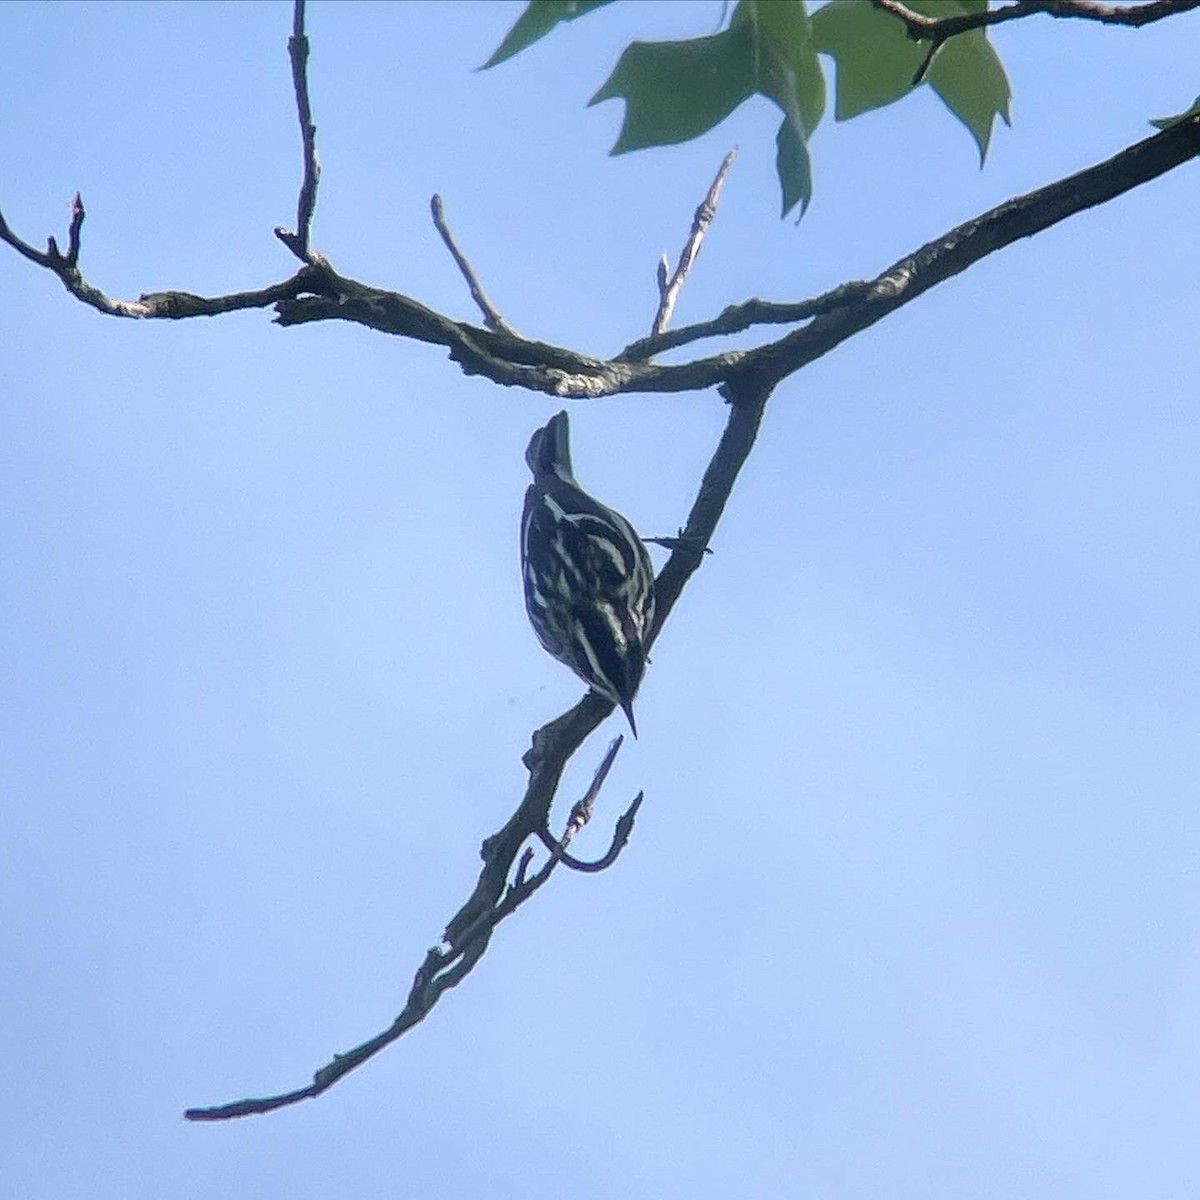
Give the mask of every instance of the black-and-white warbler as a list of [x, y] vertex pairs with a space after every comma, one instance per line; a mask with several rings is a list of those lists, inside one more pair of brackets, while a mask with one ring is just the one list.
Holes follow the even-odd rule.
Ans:
[[570, 456], [568, 415], [563, 410], [533, 434], [525, 456], [535, 480], [526, 493], [521, 532], [521, 552], [526, 610], [542, 646], [600, 694], [622, 708], [636, 737], [638, 733], [631, 706], [645, 666], [645, 642], [654, 614], [654, 574], [646, 547], [626, 519], [584, 492], [574, 478]]

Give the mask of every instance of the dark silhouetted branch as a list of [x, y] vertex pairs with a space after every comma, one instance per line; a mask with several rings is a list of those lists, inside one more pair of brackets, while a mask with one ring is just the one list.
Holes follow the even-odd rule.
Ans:
[[296, 231], [290, 231], [281, 226], [275, 228], [275, 234], [300, 260], [315, 266], [322, 260], [310, 248], [311, 227], [320, 177], [320, 165], [316, 147], [316, 127], [313, 121], [308, 87], [307, 68], [310, 46], [305, 31], [305, 0], [294, 0], [293, 31], [288, 43], [288, 48], [303, 150], [303, 177], [299, 194]]
[[915, 40], [933, 40], [940, 43], [948, 38], [973, 29], [984, 28], [1040, 14], [1058, 18], [1081, 19], [1129, 27], [1139, 27], [1188, 12], [1200, 6], [1200, 0], [1152, 0], [1131, 4], [1098, 3], [1093, 0], [1018, 0], [1001, 7], [937, 17], [916, 12], [901, 0], [871, 0], [876, 7], [893, 15], [904, 23], [909, 36]]
[[[0, 237], [30, 260], [54, 272], [76, 297], [107, 314], [143, 318], [183, 318], [275, 304], [277, 323], [286, 326], [333, 319], [351, 321], [384, 332], [444, 346], [466, 374], [479, 374], [494, 382], [564, 398], [591, 399], [623, 393], [671, 393], [705, 389], [763, 373], [777, 382], [928, 290], [1001, 248], [1142, 185], [1200, 154], [1200, 115], [1190, 116], [1101, 163], [981, 214], [906, 256], [871, 281], [847, 283], [813, 300], [788, 305], [754, 300], [727, 309], [715, 320], [633, 343], [612, 360], [594, 358], [569, 349], [455, 321], [402, 294], [378, 289], [338, 275], [319, 255], [292, 278], [262, 290], [208, 298], [181, 292], [150, 293], [135, 301], [112, 300], [82, 278], [78, 268], [52, 244], [45, 253], [36, 250], [15, 236], [0, 216]], [[729, 351], [679, 364], [661, 365], [646, 361], [651, 355], [688, 342], [768, 324], [792, 323], [812, 317], [810, 324], [754, 349]]]
[[39, 251], [18, 237], [0, 213], [0, 241], [6, 242], [26, 258], [56, 275], [69, 292], [85, 304], [107, 315], [129, 318], [180, 319], [201, 316], [215, 316], [238, 310], [268, 307], [304, 294], [314, 294], [322, 290], [325, 276], [321, 268], [305, 267], [288, 279], [261, 289], [213, 297], [205, 297], [182, 291], [168, 291], [142, 294], [137, 300], [113, 299], [84, 278], [78, 266], [85, 209], [78, 193], [73, 201], [67, 253], [62, 255], [54, 237], [49, 238], [46, 252]]
[[729, 306], [717, 318], [636, 340], [621, 351], [613, 360], [620, 362], [644, 362], [665, 351], [700, 340], [742, 332], [757, 325], [778, 324], [794, 324], [843, 306], [867, 295], [873, 285], [870, 281], [854, 281], [839, 286], [819, 297], [801, 302], [774, 302], [755, 299]]
[[1014, 198], [961, 225], [904, 257], [877, 277], [857, 302], [831, 310], [776, 342], [748, 353], [742, 368], [749, 372], [764, 372], [769, 380], [780, 381], [862, 330], [989, 255], [1020, 240], [1046, 230], [1069, 217], [1113, 199], [1177, 167], [1200, 154], [1200, 116], [1196, 114], [1132, 146], [1108, 160], [1028, 194]]
[[[444, 993], [467, 976], [485, 952], [497, 925], [521, 906], [548, 881], [558, 864], [569, 864], [578, 870], [596, 872], [613, 864], [628, 841], [643, 796], [640, 792], [618, 821], [609, 851], [597, 863], [582, 863], [569, 857], [567, 847], [592, 816], [594, 804], [624, 739], [619, 735], [610, 745], [586, 793], [573, 807], [561, 839], [551, 841], [548, 861], [532, 875], [528, 874], [533, 854], [527, 849], [521, 853], [513, 882], [506, 884], [521, 842], [543, 831], [554, 789], [550, 791], [539, 827], [526, 827], [515, 849], [513, 837], [487, 839], [482, 849], [485, 865], [480, 886], [452, 921], [440, 945], [429, 950], [415, 976], [404, 1009], [387, 1029], [346, 1053], [338, 1055], [315, 1075], [310, 1086], [263, 1098], [250, 1098], [224, 1105], [186, 1110], [185, 1118], [198, 1121], [217, 1121], [262, 1114], [317, 1096], [423, 1020]], [[533, 755], [544, 729], [534, 736]], [[536, 767], [530, 765], [532, 791]]]
[[[566, 764], [593, 730], [614, 710], [611, 702], [590, 691], [573, 708], [536, 731], [523, 761], [530, 774], [523, 801], [504, 826], [481, 845], [483, 866], [472, 894], [447, 925], [441, 944], [428, 951], [415, 976], [404, 1009], [387, 1029], [334, 1059], [315, 1074], [311, 1084], [289, 1092], [212, 1107], [189, 1109], [184, 1115], [191, 1120], [214, 1121], [266, 1113], [317, 1096], [423, 1020], [445, 992], [466, 977], [485, 953], [496, 925], [545, 883], [557, 862], [564, 861], [568, 842], [590, 813], [590, 806], [622, 741], [619, 737], [610, 747], [584, 800], [572, 810], [563, 839], [554, 845], [546, 865], [530, 876], [532, 857], [525, 843], [546, 831], [550, 807]], [[723, 389], [730, 406], [726, 427], [704, 475], [683, 532], [689, 548], [674, 551], [655, 580], [656, 612], [647, 647], [655, 644], [666, 619], [703, 558], [689, 547], [710, 543], [739, 474], [753, 446], [770, 393], [770, 385], [760, 379], [745, 378]], [[608, 853], [596, 863], [571, 860], [576, 870], [601, 870], [612, 864], [628, 841], [642, 797], [640, 793], [618, 821]]]
[[[1200, 115], [1188, 118], [1089, 169], [998, 206], [908, 254], [871, 281], [849, 283], [815, 299], [788, 306], [755, 300], [728, 309], [713, 321], [666, 334], [674, 281], [663, 271], [657, 332], [608, 361], [514, 335], [510, 330], [459, 323], [403, 295], [374, 288], [339, 275], [308, 244], [319, 173], [307, 89], [303, 2], [298, 0], [290, 48], [305, 155], [296, 233], [276, 231], [305, 264], [292, 278], [258, 291], [206, 298], [183, 292], [150, 293], [135, 301], [112, 300], [82, 278], [79, 268], [83, 205], [76, 197], [64, 254], [52, 237], [41, 252], [15, 235], [0, 216], [0, 238], [29, 260], [55, 274], [75, 297], [106, 314], [142, 318], [183, 318], [274, 304], [279, 325], [337, 319], [444, 347], [467, 374], [480, 374], [496, 383], [559, 396], [593, 398], [625, 392], [668, 393], [718, 387], [729, 406], [726, 424], [678, 538], [662, 540], [672, 551], [656, 580], [656, 610], [647, 646], [654, 644], [690, 578], [699, 568], [755, 439], [769, 398], [778, 383], [875, 322], [994, 252], [1162, 175], [1200, 153]], [[388, 1028], [322, 1067], [306, 1087], [278, 1095], [188, 1111], [191, 1120], [214, 1120], [263, 1113], [318, 1095], [424, 1019], [444, 993], [467, 976], [486, 951], [496, 925], [544, 884], [558, 864], [591, 871], [610, 866], [628, 840], [641, 797], [619, 818], [608, 854], [593, 864], [569, 856], [568, 843], [590, 815], [591, 799], [575, 807], [557, 843], [547, 834], [550, 810], [566, 764], [613, 709], [612, 703], [589, 691], [574, 707], [536, 731], [523, 760], [529, 774], [524, 795], [512, 817], [481, 846], [482, 868], [469, 898], [447, 924], [441, 943], [426, 954], [415, 974], [404, 1008]], [[772, 342], [671, 366], [648, 361], [670, 348], [756, 326], [809, 322]], [[697, 216], [675, 276], [681, 285], [699, 248], [728, 160]], [[550, 838], [549, 859], [536, 871], [530, 841]], [[1077, 1], [1072, 10], [1111, 8]], [[1142, 13], [1168, 8], [1159, 1], [1141, 7]], [[1048, 0], [1035, 10], [1062, 14]], [[903, 5], [877, 0], [896, 16]], [[598, 789], [608, 768], [603, 764], [592, 787]], [[1180, 0], [1173, 12], [1196, 5]]]
[[949, 39], [966, 32], [1040, 14], [1061, 18], [1076, 18], [1129, 27], [1138, 27], [1200, 7], [1200, 0], [1145, 0], [1141, 3], [1117, 5], [1086, 0], [1016, 0], [1011, 5], [937, 17], [916, 12], [901, 0], [872, 0], [875, 7], [896, 17], [904, 23], [908, 36], [915, 41], [929, 40], [929, 48], [912, 79], [914, 88], [923, 81], [940, 49]]

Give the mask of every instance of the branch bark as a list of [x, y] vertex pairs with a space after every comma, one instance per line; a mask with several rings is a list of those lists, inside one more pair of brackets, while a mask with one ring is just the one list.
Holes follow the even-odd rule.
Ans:
[[[847, 283], [812, 300], [783, 305], [755, 299], [727, 309], [713, 320], [635, 342], [610, 359], [600, 359], [566, 348], [456, 321], [403, 294], [376, 288], [340, 275], [320, 257], [287, 280], [257, 291], [206, 298], [183, 292], [151, 292], [134, 301], [112, 300], [83, 278], [77, 265], [50, 240], [47, 252], [38, 252], [15, 235], [0, 214], [0, 238], [32, 261], [52, 271], [76, 297], [105, 313], [128, 317], [177, 319], [275, 304], [277, 323], [288, 326], [326, 320], [348, 320], [382, 332], [443, 346], [466, 373], [482, 375], [496, 383], [565, 398], [592, 399], [623, 393], [672, 393], [717, 387], [761, 374], [777, 383], [876, 321], [992, 253], [1153, 180], [1200, 155], [1200, 115], [1193, 115], [1093, 166], [1026, 195], [1012, 199], [952, 229], [894, 263], [871, 280]], [[666, 349], [763, 325], [797, 322], [812, 317], [808, 325], [751, 350], [729, 351], [679, 364], [659, 365], [649, 360]]]
[[303, 262], [314, 266], [321, 260], [310, 249], [311, 226], [315, 209], [320, 176], [320, 166], [316, 145], [316, 127], [313, 121], [309, 93], [307, 71], [310, 46], [305, 30], [305, 0], [294, 0], [293, 29], [288, 46], [303, 151], [303, 173], [297, 208], [297, 226], [294, 232], [280, 226], [275, 229], [276, 236]]
[[938, 51], [945, 42], [963, 33], [1039, 14], [1062, 18], [1081, 18], [1107, 24], [1138, 27], [1200, 7], [1200, 0], [1146, 0], [1139, 4], [1114, 5], [1093, 0], [1018, 0], [1007, 6], [941, 17], [932, 17], [914, 10], [901, 0], [871, 0], [875, 7], [894, 16], [904, 23], [907, 34], [914, 41], [929, 40], [928, 52], [912, 78], [912, 86], [916, 87], [926, 76]]
[[914, 40], [932, 40], [939, 43], [961, 33], [1039, 14], [1060, 18], [1085, 19], [1107, 24], [1138, 27], [1187, 12], [1200, 6], [1200, 0], [1146, 0], [1142, 3], [1117, 5], [1087, 0], [1017, 0], [1006, 6], [941, 17], [932, 17], [915, 11], [900, 0], [871, 0], [875, 7], [894, 15], [904, 23], [909, 36]]

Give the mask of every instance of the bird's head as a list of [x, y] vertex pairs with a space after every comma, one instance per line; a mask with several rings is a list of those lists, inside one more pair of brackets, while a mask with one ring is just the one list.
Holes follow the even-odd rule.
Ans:
[[574, 481], [570, 453], [568, 416], [565, 410], [558, 413], [543, 427], [534, 432], [526, 452], [526, 461], [536, 481], [554, 474], [565, 481]]

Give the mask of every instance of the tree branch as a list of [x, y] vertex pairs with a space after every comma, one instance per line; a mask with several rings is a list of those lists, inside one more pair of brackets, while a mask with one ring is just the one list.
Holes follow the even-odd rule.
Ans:
[[840, 307], [867, 296], [873, 286], [870, 281], [853, 281], [841, 285], [814, 299], [797, 302], [774, 302], [755, 299], [729, 306], [714, 319], [639, 339], [625, 347], [612, 361], [618, 362], [644, 362], [665, 351], [699, 340], [741, 332], [759, 324], [794, 324]]
[[1014, 198], [961, 225], [896, 262], [874, 280], [864, 298], [815, 318], [810, 324], [748, 354], [738, 370], [764, 373], [769, 380], [780, 381], [872, 324], [999, 249], [1044, 230], [1077, 213], [1106, 202], [1169, 171], [1200, 154], [1200, 115], [1196, 115], [1132, 146], [1108, 160], [1024, 196]]
[[[513, 816], [481, 846], [483, 866], [472, 894], [446, 926], [441, 943], [429, 951], [416, 974], [403, 1010], [387, 1029], [334, 1059], [315, 1074], [311, 1084], [289, 1092], [184, 1112], [189, 1120], [223, 1120], [268, 1112], [317, 1096], [422, 1021], [445, 992], [467, 976], [486, 951], [496, 926], [545, 883], [560, 863], [580, 872], [597, 872], [612, 866], [628, 841], [643, 797], [640, 792], [618, 821], [608, 851], [596, 862], [579, 861], [567, 852], [571, 841], [591, 818], [595, 801], [624, 739], [620, 735], [611, 744], [585, 795], [573, 806], [562, 837], [555, 841], [548, 829], [549, 813], [565, 766], [591, 732], [613, 711], [613, 703], [590, 691], [572, 709], [536, 731], [523, 761], [529, 773], [525, 795]], [[654, 645], [674, 605], [704, 558], [694, 547], [707, 547], [753, 445], [772, 386], [746, 378], [724, 390], [731, 407], [728, 422], [701, 482], [684, 530], [655, 582], [655, 618], [647, 638], [647, 651]], [[527, 875], [533, 856], [526, 843], [536, 836], [549, 851], [549, 859], [534, 875]], [[716, 202], [711, 188], [707, 204]]]
[[320, 175], [320, 165], [316, 148], [316, 127], [312, 119], [307, 76], [307, 64], [310, 47], [305, 31], [305, 0], [294, 0], [293, 31], [288, 43], [298, 118], [301, 132], [304, 166], [302, 182], [298, 199], [297, 226], [294, 232], [280, 226], [275, 228], [275, 234], [301, 261], [315, 266], [322, 260], [310, 248], [311, 224], [315, 208]]
[[951, 38], [962, 33], [1041, 13], [1055, 17], [1089, 19], [1103, 23], [1138, 27], [1200, 7], [1200, 0], [1147, 0], [1139, 5], [1115, 5], [1087, 0], [1018, 0], [1005, 7], [935, 18], [915, 11], [901, 0], [872, 0], [875, 7], [896, 17], [904, 23], [908, 37], [915, 41], [928, 40], [930, 45], [911, 82], [914, 88], [923, 81], [942, 45]]
[[214, 316], [238, 310], [266, 307], [307, 294], [316, 294], [324, 291], [326, 274], [320, 267], [304, 267], [290, 278], [257, 290], [212, 297], [205, 297], [182, 291], [168, 291], [142, 294], [137, 300], [114, 299], [86, 280], [78, 267], [82, 226], [86, 213], [78, 192], [73, 201], [67, 253], [62, 255], [53, 236], [49, 237], [46, 252], [38, 251], [15, 234], [0, 213], [0, 239], [32, 262], [51, 271], [78, 300], [104, 314], [118, 317], [146, 319], [181, 319], [199, 316]]
[[651, 337], [662, 335], [667, 329], [681, 290], [698, 256], [704, 238], [715, 217], [720, 194], [737, 154], [736, 148], [726, 155], [704, 199], [696, 209], [691, 229], [675, 270], [669, 278], [669, 263], [664, 253], [659, 265], [658, 278], [660, 301], [652, 326]]
[[438, 232], [464, 278], [473, 299], [480, 310], [487, 328], [492, 331], [505, 333], [513, 337], [520, 337], [505, 320], [484, 292], [474, 268], [458, 245], [446, 221], [444, 204], [440, 195], [434, 194], [431, 199], [431, 215]]
[[[444, 346], [467, 374], [481, 374], [496, 383], [567, 398], [595, 398], [622, 393], [698, 391], [761, 373], [777, 382], [929, 289], [999, 249], [1142, 185], [1200, 154], [1200, 115], [1193, 115], [1100, 163], [979, 215], [906, 256], [871, 281], [847, 283], [815, 299], [791, 305], [754, 300], [727, 309], [715, 320], [633, 343], [613, 359], [597, 359], [572, 350], [455, 321], [402, 294], [378, 289], [339, 275], [321, 258], [286, 281], [258, 291], [206, 298], [183, 292], [152, 293], [134, 301], [112, 301], [87, 281], [52, 241], [44, 254], [17, 238], [0, 215], [0, 237], [32, 261], [54, 272], [76, 297], [105, 313], [127, 317], [168, 318], [207, 315], [275, 303], [278, 323], [285, 326], [330, 319], [347, 320], [387, 333]], [[730, 351], [681, 364], [655, 365], [644, 360], [672, 346], [765, 324], [795, 321], [815, 317], [807, 326], [755, 349]]]
[[[346, 1053], [335, 1055], [332, 1061], [315, 1074], [310, 1086], [264, 1098], [250, 1098], [217, 1107], [188, 1109], [184, 1118], [199, 1121], [219, 1121], [264, 1113], [318, 1096], [423, 1020], [444, 993], [467, 976], [485, 952], [495, 927], [543, 886], [560, 863], [572, 862], [566, 848], [591, 817], [594, 804], [624, 739], [619, 735], [610, 745], [585, 795], [574, 805], [562, 837], [552, 844], [547, 862], [532, 876], [526, 875], [533, 851], [523, 853], [513, 883], [505, 884], [513, 858], [503, 863], [493, 854], [495, 838], [484, 843], [484, 876], [495, 877], [495, 868], [503, 866], [498, 888], [489, 888], [481, 900], [479, 887], [455, 919], [462, 925], [453, 936], [448, 928], [441, 944], [429, 950], [415, 976], [404, 1009], [387, 1029]], [[613, 865], [627, 841], [643, 797], [640, 792], [618, 821], [610, 850], [598, 864], [578, 864], [577, 869], [597, 871]]]
[[[495, 382], [565, 397], [592, 398], [620, 393], [670, 393], [702, 389], [761, 374], [777, 383], [870, 325], [992, 253], [1157, 178], [1200, 154], [1200, 115], [1191, 116], [1127, 148], [1110, 159], [1023, 196], [1016, 197], [956, 227], [899, 260], [870, 281], [848, 283], [816, 299], [791, 306], [754, 300], [727, 310], [712, 322], [634, 343], [612, 360], [591, 359], [564, 348], [507, 337], [451, 321], [406, 298], [337, 277], [336, 294], [287, 298], [276, 307], [282, 324], [335, 318], [352, 320], [380, 330], [446, 345], [466, 372], [483, 374]], [[674, 344], [769, 323], [799, 319], [816, 314], [807, 326], [754, 349], [725, 353], [676, 365], [654, 365], [643, 360]]]
[[1039, 14], [1060, 18], [1074, 18], [1130, 27], [1140, 27], [1200, 7], [1200, 0], [1146, 0], [1142, 3], [1117, 5], [1086, 0], [1016, 0], [1007, 6], [935, 18], [915, 11], [900, 0], [871, 0], [876, 7], [893, 15], [904, 23], [909, 37], [915, 40], [931, 40], [940, 43], [961, 33]]
[[[466, 977], [486, 951], [496, 925], [544, 884], [558, 862], [563, 861], [571, 837], [590, 815], [590, 805], [622, 740], [614, 741], [587, 795], [573, 810], [563, 837], [539, 873], [526, 877], [530, 856], [521, 849], [531, 837], [541, 837], [564, 767], [592, 731], [614, 710], [612, 703], [590, 691], [572, 709], [536, 731], [523, 760], [530, 774], [525, 796], [510, 820], [481, 846], [483, 866], [473, 892], [447, 926], [441, 944], [430, 950], [416, 973], [403, 1010], [386, 1029], [320, 1068], [308, 1086], [268, 1097], [250, 1098], [219, 1106], [188, 1109], [184, 1115], [189, 1120], [214, 1121], [266, 1113], [317, 1096], [425, 1019], [443, 993]], [[706, 546], [711, 540], [742, 466], [752, 449], [771, 389], [760, 381], [745, 381], [726, 389], [731, 413], [692, 507], [683, 535], [691, 545]], [[672, 553], [656, 580], [656, 617], [647, 642], [651, 647], [703, 556], [683, 547]], [[571, 860], [576, 869], [597, 870], [611, 866], [627, 842], [642, 798], [640, 793], [618, 821], [609, 852], [595, 865]], [[516, 863], [516, 879], [507, 883]]]

